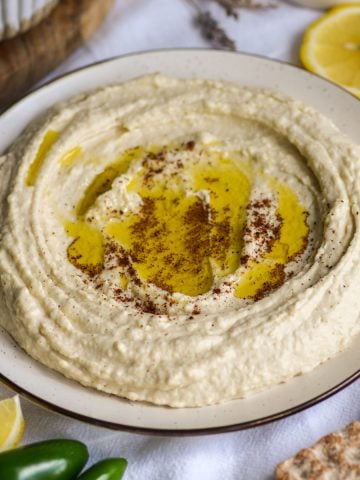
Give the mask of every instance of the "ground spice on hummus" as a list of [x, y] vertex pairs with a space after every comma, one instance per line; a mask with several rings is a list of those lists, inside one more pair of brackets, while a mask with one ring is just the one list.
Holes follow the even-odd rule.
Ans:
[[[308, 229], [295, 253], [266, 271], [262, 264], [279, 242], [285, 219], [278, 210], [274, 198], [264, 197], [252, 200], [234, 210], [234, 201], [239, 190], [245, 188], [241, 200], [246, 202], [248, 185], [242, 174], [236, 173], [229, 159], [213, 159], [202, 145], [198, 147], [193, 139], [177, 145], [153, 146], [147, 150], [140, 147], [133, 147], [95, 179], [86, 191], [91, 198], [84, 198], [76, 210], [84, 216], [96, 200], [96, 195], [102, 195], [112, 188], [116, 172], [125, 173], [134, 158], [140, 161], [142, 168], [132, 188], [142, 199], [137, 213], [124, 214], [124, 209], [105, 206], [112, 223], [104, 239], [102, 262], [86, 264], [79, 253], [79, 249], [73, 249], [76, 254], [71, 254], [72, 245], [82, 241], [81, 236], [74, 239], [68, 250], [68, 259], [89, 276], [98, 290], [104, 286], [103, 271], [120, 270], [120, 290], [126, 292], [129, 284], [144, 288], [148, 282], [163, 291], [155, 303], [144, 296], [134, 302], [146, 312], [162, 313], [168, 309], [169, 296], [177, 292], [192, 296], [200, 295], [212, 290], [217, 296], [229, 291], [223, 282], [218, 286], [213, 284], [215, 274], [223, 276], [236, 270], [239, 266], [250, 271], [248, 280], [249, 288], [240, 288], [240, 297], [244, 296], [253, 301], [259, 300], [284, 283], [287, 276], [285, 267], [287, 262], [303, 253], [307, 246]], [[205, 199], [197, 194], [187, 195], [183, 189], [181, 175], [187, 172], [186, 155], [199, 156], [199, 161], [205, 160], [205, 168], [194, 173], [199, 191], [208, 191], [209, 198]], [[114, 286], [114, 299], [128, 302], [132, 295], [119, 293], [119, 287]], [[87, 215], [88, 222], [94, 224], [94, 215]]]

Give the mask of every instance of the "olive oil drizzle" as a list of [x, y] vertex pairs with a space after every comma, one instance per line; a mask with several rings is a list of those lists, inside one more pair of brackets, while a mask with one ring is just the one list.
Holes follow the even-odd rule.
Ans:
[[[214, 286], [214, 282], [238, 272], [239, 277], [234, 284], [234, 294], [237, 298], [258, 300], [283, 283], [286, 278], [285, 266], [303, 252], [306, 247], [309, 230], [306, 211], [290, 188], [269, 175], [265, 175], [268, 186], [278, 199], [276, 213], [279, 223], [278, 234], [267, 251], [258, 258], [243, 261], [244, 231], [254, 178], [252, 163], [244, 159], [236, 159], [218, 152], [205, 150], [190, 152], [197, 158], [188, 167], [179, 162], [179, 171], [185, 168], [189, 170], [190, 185], [181, 175], [168, 176], [163, 174], [170, 146], [139, 148], [126, 150], [121, 157], [94, 177], [75, 209], [76, 221], [66, 223], [65, 228], [68, 235], [74, 238], [67, 251], [69, 261], [90, 276], [95, 276], [104, 269], [104, 256], [108, 243], [115, 242], [126, 256], [126, 262], [119, 258], [119, 266], [131, 261], [131, 270], [120, 269], [119, 288], [126, 289], [132, 280], [145, 284], [152, 284], [169, 293], [180, 293], [192, 297], [208, 293]], [[110, 190], [115, 179], [127, 172], [131, 163], [139, 159], [143, 164], [127, 186], [128, 194], [137, 194], [142, 199], [138, 211], [122, 213], [105, 222], [101, 230], [92, 225], [87, 217], [89, 210], [100, 196]], [[189, 143], [177, 147], [176, 151], [189, 149]], [[205, 191], [208, 197], [206, 202], [200, 193]]]
[[56, 142], [60, 135], [60, 131], [48, 130], [45, 134], [43, 139], [38, 149], [34, 159], [30, 165], [26, 179], [26, 186], [34, 186], [39, 173], [41, 169], [47, 155], [54, 143]]
[[287, 264], [301, 254], [306, 249], [309, 230], [307, 223], [307, 213], [305, 209], [299, 202], [295, 193], [288, 187], [272, 179], [270, 183], [276, 192], [278, 197], [278, 203], [277, 214], [280, 221], [280, 231], [279, 238], [275, 240], [270, 251], [268, 252], [257, 262], [253, 261], [249, 263], [247, 271], [237, 284], [235, 291], [235, 297], [246, 299], [250, 298], [258, 300], [267, 295], [270, 291], [284, 283], [285, 279], [285, 268]]

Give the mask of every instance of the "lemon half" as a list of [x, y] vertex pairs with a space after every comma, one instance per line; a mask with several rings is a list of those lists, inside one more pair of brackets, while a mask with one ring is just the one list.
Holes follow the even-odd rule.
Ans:
[[360, 98], [360, 3], [340, 5], [332, 9], [309, 26], [305, 33], [301, 47], [300, 56], [302, 62], [305, 68], [338, 84], [345, 88]]
[[19, 443], [22, 437], [25, 425], [25, 424], [18, 394], [12, 398], [6, 399], [0, 401], [0, 451], [2, 451], [16, 447]]

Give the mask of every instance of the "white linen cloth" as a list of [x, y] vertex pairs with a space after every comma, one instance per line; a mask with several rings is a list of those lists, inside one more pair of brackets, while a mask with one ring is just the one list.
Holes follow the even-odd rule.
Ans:
[[[22, 399], [26, 425], [23, 443], [63, 437], [79, 439], [88, 445], [91, 454], [90, 463], [111, 456], [125, 456], [130, 462], [125, 476], [125, 480], [269, 480], [273, 477], [276, 464], [316, 441], [320, 436], [342, 427], [351, 421], [360, 419], [360, 380], [325, 401], [296, 415], [271, 424], [244, 431], [206, 436], [178, 438], [150, 436], [111, 431], [59, 416]], [[77, 51], [48, 77], [45, 81], [76, 68], [116, 55], [150, 49], [180, 47], [208, 47], [192, 24], [192, 16], [194, 12], [186, 0], [118, 0], [107, 19], [88, 43]], [[212, 4], [211, 9], [232, 38], [236, 40], [238, 50], [262, 55], [299, 64], [298, 52], [302, 34], [306, 26], [319, 16], [320, 12], [284, 4], [279, 9], [242, 11], [238, 22], [226, 17], [218, 7]], [[0, 385], [0, 399], [10, 396], [13, 392]]]

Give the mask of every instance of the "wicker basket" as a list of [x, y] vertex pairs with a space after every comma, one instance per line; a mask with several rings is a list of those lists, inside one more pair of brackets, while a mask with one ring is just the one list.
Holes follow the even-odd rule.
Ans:
[[55, 7], [59, 0], [0, 0], [0, 40], [12, 37], [24, 32], [34, 26], [50, 13], [51, 10]]

